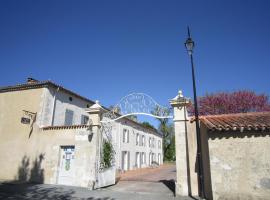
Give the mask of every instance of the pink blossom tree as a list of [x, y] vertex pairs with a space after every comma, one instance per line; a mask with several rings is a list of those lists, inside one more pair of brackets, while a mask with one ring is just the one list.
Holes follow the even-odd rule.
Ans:
[[[236, 113], [257, 112], [266, 111], [270, 111], [270, 104], [268, 96], [264, 94], [256, 94], [255, 92], [246, 90], [241, 90], [233, 92], [222, 92], [210, 94], [206, 94], [205, 96], [198, 98], [198, 110], [200, 115], [210, 115], [221, 114]], [[194, 106], [192, 105], [188, 107], [189, 114], [194, 115]]]

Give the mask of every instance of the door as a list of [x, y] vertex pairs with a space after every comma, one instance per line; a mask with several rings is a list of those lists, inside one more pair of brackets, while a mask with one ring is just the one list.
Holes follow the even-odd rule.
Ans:
[[74, 175], [74, 165], [75, 157], [74, 153], [75, 151], [75, 147], [73, 146], [61, 146], [60, 153], [59, 174], [58, 172], [58, 184], [67, 185], [73, 185]]

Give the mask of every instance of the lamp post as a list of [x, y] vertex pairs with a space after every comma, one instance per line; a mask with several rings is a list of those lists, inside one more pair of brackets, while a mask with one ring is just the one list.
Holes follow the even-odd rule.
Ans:
[[204, 183], [203, 168], [202, 158], [201, 147], [201, 138], [199, 122], [199, 118], [197, 100], [196, 89], [195, 76], [193, 60], [193, 50], [195, 46], [195, 44], [191, 37], [189, 27], [188, 28], [188, 37], [185, 43], [185, 46], [189, 55], [191, 60], [192, 74], [193, 87], [194, 103], [195, 117], [196, 127], [197, 145], [197, 159], [199, 170], [198, 168], [199, 178], [199, 185], [200, 187], [199, 196], [204, 199], [205, 197]]

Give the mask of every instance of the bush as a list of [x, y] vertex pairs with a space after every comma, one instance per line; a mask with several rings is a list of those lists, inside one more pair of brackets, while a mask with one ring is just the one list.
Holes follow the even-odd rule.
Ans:
[[104, 141], [103, 144], [103, 164], [104, 168], [108, 168], [112, 166], [113, 156], [113, 147], [111, 143], [109, 142], [111, 141]]

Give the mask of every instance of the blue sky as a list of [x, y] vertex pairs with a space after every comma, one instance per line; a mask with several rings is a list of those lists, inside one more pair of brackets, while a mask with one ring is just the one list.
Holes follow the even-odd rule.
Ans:
[[76, 1], [28, 1], [1, 0], [0, 5], [0, 48], [1, 86], [12, 85], [24, 82], [29, 75], [40, 80], [51, 80], [94, 100], [98, 99], [103, 104], [107, 106], [115, 104], [122, 97], [132, 92], [140, 92], [147, 93], [162, 105], [168, 104], [168, 100], [176, 95], [181, 88], [186, 96], [192, 97], [192, 87], [190, 62], [184, 46], [187, 35], [186, 25], [191, 26], [192, 36], [196, 43], [194, 58], [196, 70], [198, 95], [202, 95], [207, 92], [230, 91], [241, 89], [250, 89], [260, 93], [270, 94], [270, 50], [270, 2], [266, 0], [254, 1], [245, 0], [207, 1], [156, 1], [144, 0], [104, 1], [100, 0]]

